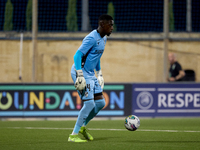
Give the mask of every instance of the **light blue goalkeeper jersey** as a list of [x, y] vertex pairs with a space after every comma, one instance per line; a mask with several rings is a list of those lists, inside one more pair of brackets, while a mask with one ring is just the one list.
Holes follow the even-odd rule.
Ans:
[[82, 44], [78, 49], [79, 51], [83, 53], [82, 64], [82, 69], [83, 67], [85, 71], [90, 74], [94, 74], [94, 69], [99, 68], [97, 67], [98, 65], [100, 66], [100, 59], [104, 51], [105, 46], [107, 39], [107, 37], [105, 36], [102, 38], [98, 32], [96, 31], [98, 30], [94, 30], [86, 36], [83, 40]]

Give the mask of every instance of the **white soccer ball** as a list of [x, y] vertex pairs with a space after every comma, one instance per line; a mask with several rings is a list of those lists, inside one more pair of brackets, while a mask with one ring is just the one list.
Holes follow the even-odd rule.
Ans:
[[126, 129], [130, 131], [134, 131], [138, 129], [140, 125], [140, 120], [137, 116], [133, 115], [131, 115], [127, 117], [126, 116], [124, 124]]

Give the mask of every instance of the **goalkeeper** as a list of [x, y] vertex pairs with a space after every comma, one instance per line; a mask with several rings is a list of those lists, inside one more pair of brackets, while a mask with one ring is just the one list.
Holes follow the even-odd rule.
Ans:
[[[106, 35], [109, 36], [113, 30], [113, 26], [114, 22], [112, 17], [106, 14], [99, 16], [98, 24], [98, 28], [89, 33], [83, 40], [82, 44], [79, 48], [74, 56], [74, 63], [71, 70], [71, 74], [73, 81], [81, 99], [83, 102], [83, 106], [80, 111], [74, 128], [72, 134], [69, 135], [68, 142], [85, 142], [93, 140], [93, 137], [87, 132], [86, 126], [91, 119], [95, 117], [100, 110], [105, 106], [105, 101], [102, 93], [104, 85], [104, 82], [101, 69], [100, 59], [104, 51], [105, 46], [107, 39]], [[79, 132], [88, 140], [82, 140], [78, 135]], [[96, 70], [97, 76], [96, 78], [95, 74], [94, 70]]]

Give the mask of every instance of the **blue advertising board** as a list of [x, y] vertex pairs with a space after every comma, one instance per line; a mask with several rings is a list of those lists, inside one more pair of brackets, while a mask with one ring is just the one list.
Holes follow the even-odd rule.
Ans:
[[[105, 116], [109, 117], [120, 116], [126, 116], [134, 114], [140, 117], [169, 117], [194, 116], [192, 117], [200, 116], [200, 84], [173, 83], [171, 84], [167, 83], [159, 84], [149, 83], [151, 84], [141, 83], [135, 84], [107, 84], [104, 86], [104, 90], [103, 94], [105, 98], [106, 104], [104, 109], [99, 112], [98, 116]], [[0, 117], [76, 117], [83, 104], [79, 97], [77, 92], [72, 84], [0, 84]]]
[[[78, 116], [78, 114], [83, 105], [82, 101], [79, 96], [77, 91], [75, 89], [73, 84], [0, 84], [0, 117], [69, 117]], [[125, 103], [128, 103], [127, 99], [131, 97], [131, 93], [132, 85], [130, 84], [107, 84], [104, 86], [104, 90], [103, 94], [105, 98], [106, 104], [104, 108], [99, 112], [98, 116], [122, 116], [127, 115], [131, 113], [131, 106]]]
[[133, 84], [132, 93], [132, 114], [145, 117], [163, 117], [167, 116], [171, 117], [192, 116], [200, 116], [200, 84], [174, 83], [170, 84], [168, 83], [166, 83], [161, 84]]

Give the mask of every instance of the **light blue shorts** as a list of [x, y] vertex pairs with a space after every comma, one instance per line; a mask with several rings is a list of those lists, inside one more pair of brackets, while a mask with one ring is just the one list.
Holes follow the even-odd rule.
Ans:
[[[98, 81], [95, 75], [96, 74], [90, 74], [83, 69], [81, 70], [83, 70], [83, 74], [86, 81], [86, 86], [85, 90], [79, 91], [78, 90], [79, 95], [82, 100], [90, 100], [94, 99], [94, 95], [100, 93], [102, 93], [103, 90], [102, 90], [101, 86], [100, 86]], [[76, 80], [76, 71], [74, 70], [74, 66], [72, 66], [71, 72], [71, 76], [73, 80], [74, 84]]]

